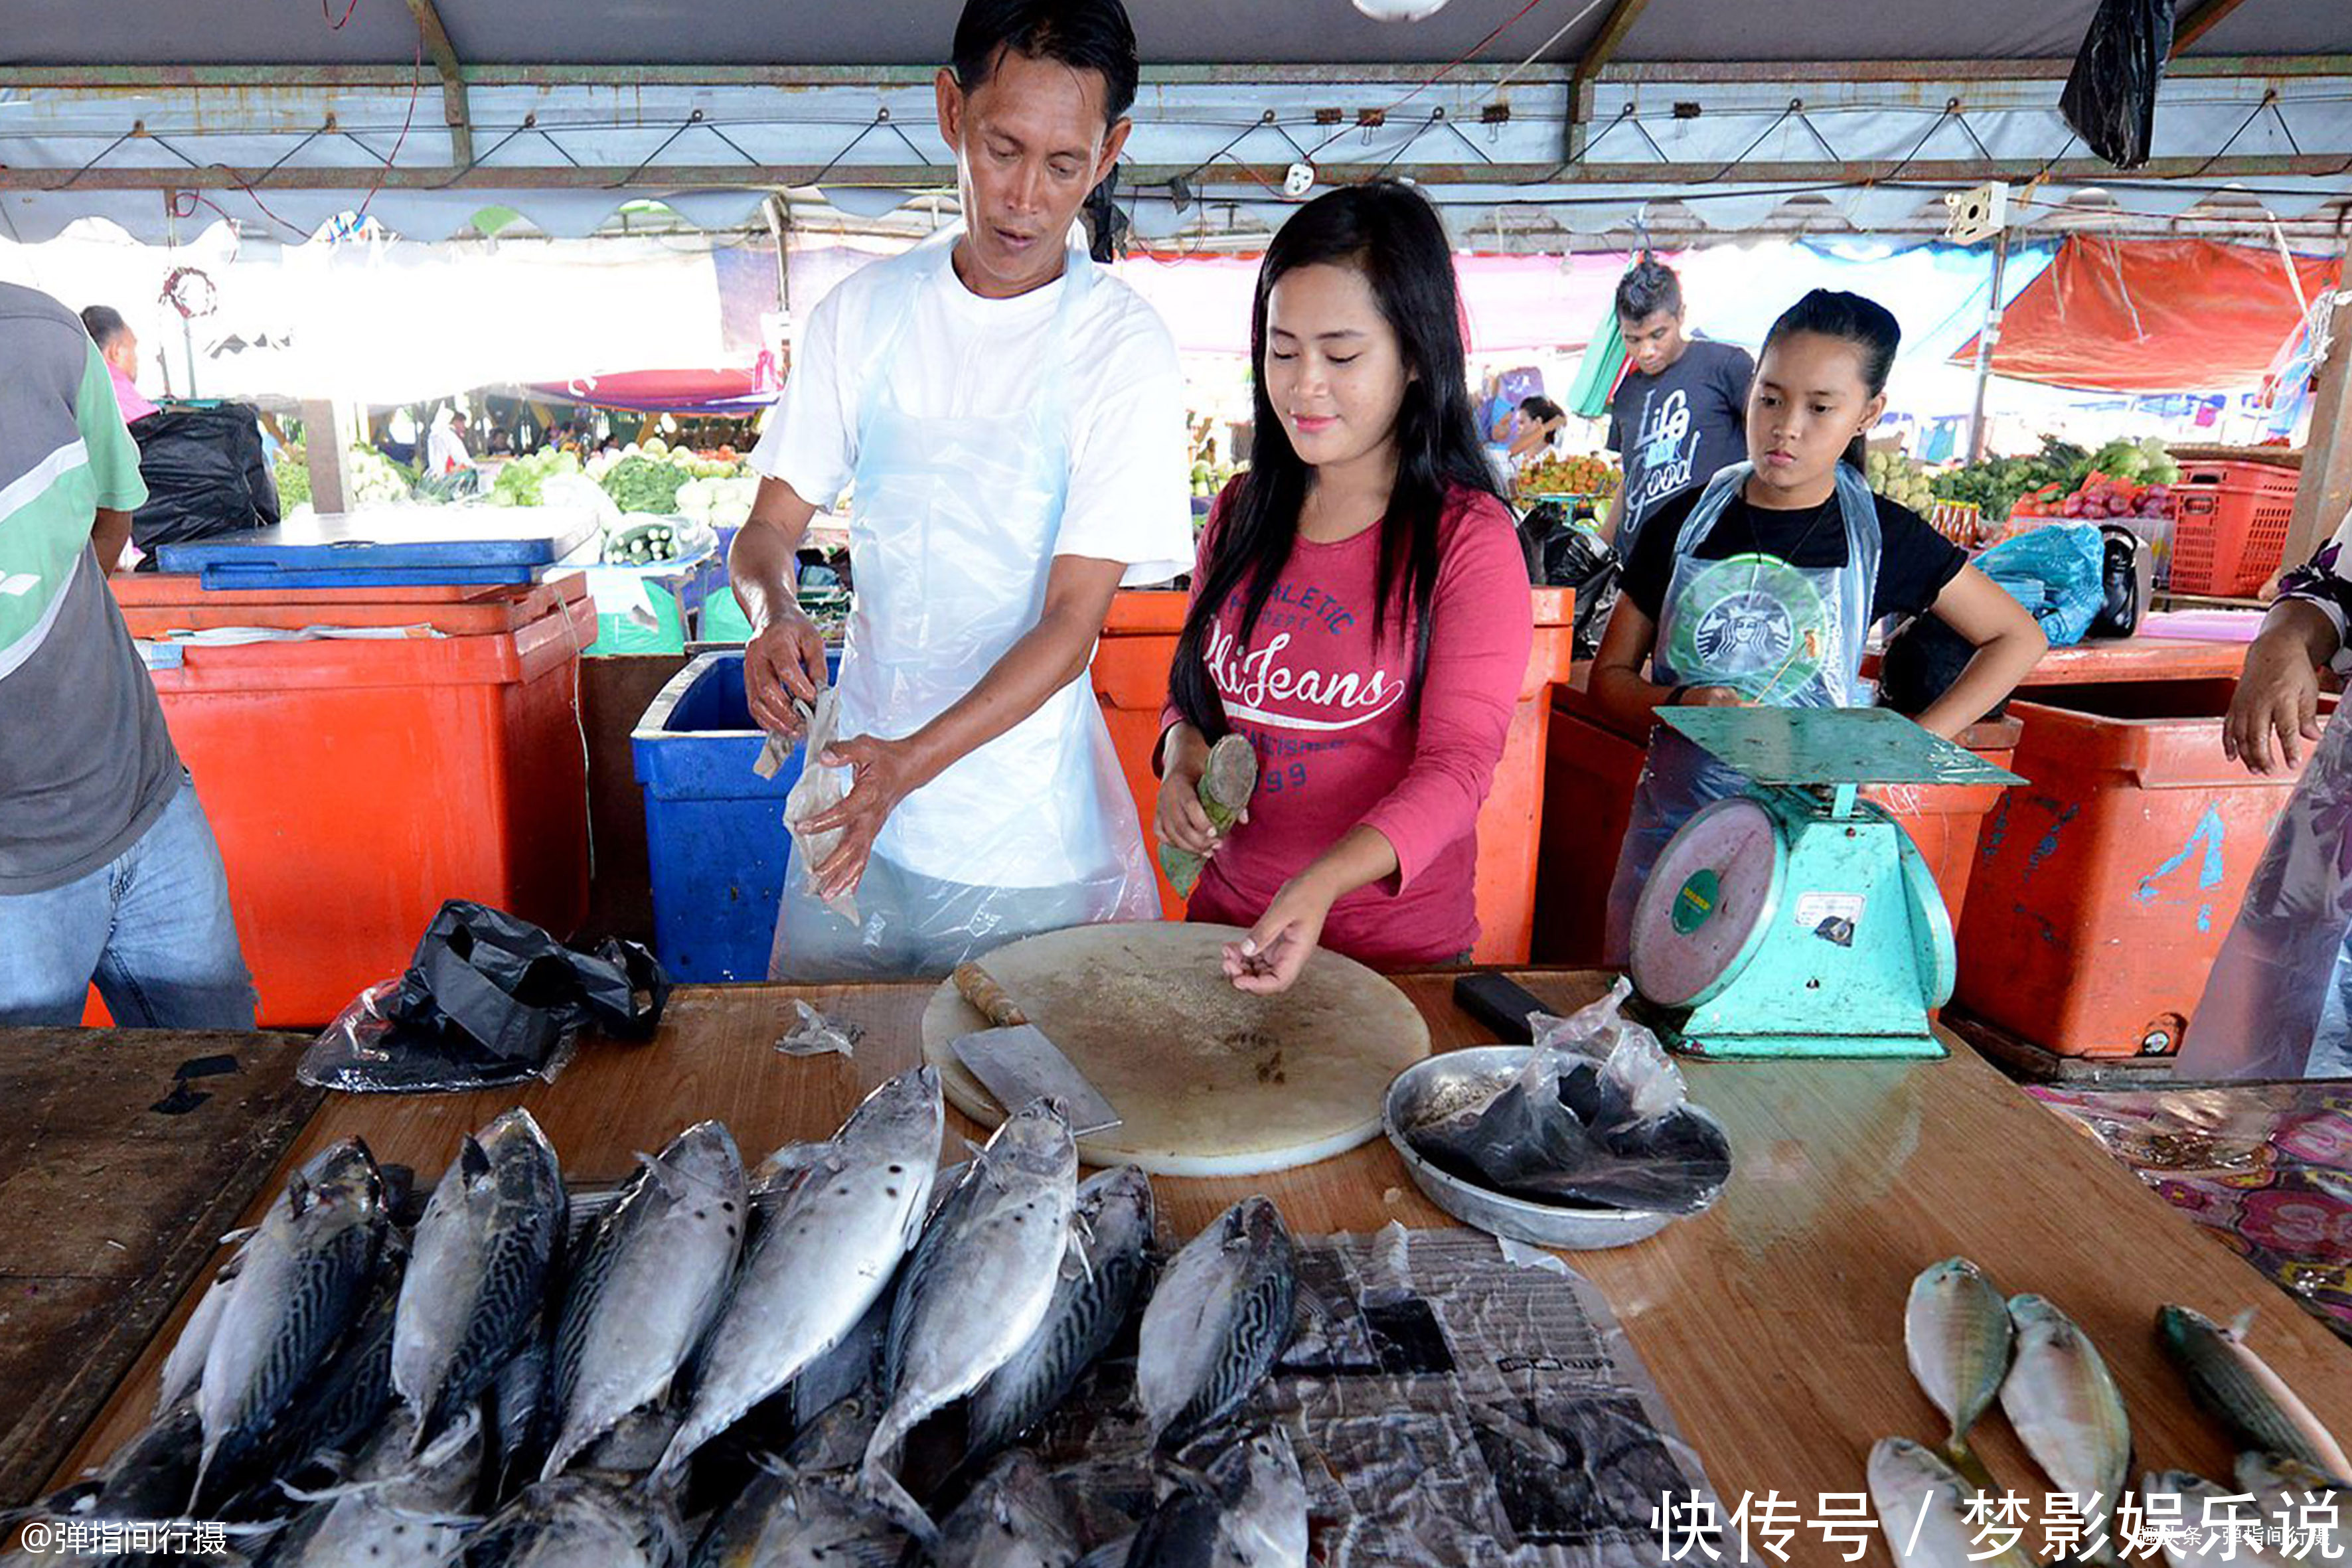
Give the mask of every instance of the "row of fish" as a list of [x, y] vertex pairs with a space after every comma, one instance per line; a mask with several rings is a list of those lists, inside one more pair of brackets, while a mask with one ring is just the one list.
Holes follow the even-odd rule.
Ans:
[[[1116, 1167], [1082, 1183], [1069, 1122], [1046, 1100], [1013, 1114], [962, 1167], [939, 1171], [946, 1120], [936, 1069], [925, 1067], [882, 1084], [826, 1142], [789, 1146], [749, 1171], [726, 1127], [709, 1121], [680, 1132], [610, 1200], [568, 1197], [557, 1153], [529, 1113], [516, 1109], [467, 1140], [410, 1232], [395, 1223], [396, 1193], [356, 1139], [332, 1147], [304, 1166], [202, 1299], [164, 1363], [157, 1417], [94, 1478], [45, 1505], [64, 1519], [228, 1521], [239, 1556], [277, 1564], [846, 1564], [1293, 1565], [1306, 1563], [1306, 1486], [1286, 1437], [1237, 1419], [1290, 1338], [1297, 1292], [1291, 1239], [1268, 1200], [1238, 1203], [1152, 1274], [1153, 1194], [1141, 1171]], [[1135, 1431], [1123, 1453], [1055, 1472], [1015, 1445], [1060, 1406], [1133, 1324]]]
[[[1969, 1444], [1969, 1434], [1996, 1404], [2055, 1490], [2084, 1500], [2081, 1523], [2085, 1562], [2118, 1563], [2126, 1545], [2117, 1520], [2129, 1483], [2133, 1447], [2128, 1418], [2116, 1382], [2090, 1338], [2058, 1308], [2036, 1294], [2005, 1297], [1979, 1268], [1963, 1258], [1926, 1268], [1912, 1284], [1906, 1312], [1906, 1351], [1915, 1378], [1950, 1425], [1939, 1451], [1902, 1437], [1884, 1438], [1870, 1454], [1867, 1484], [1891, 1547], [1905, 1568], [1958, 1568], [1973, 1563], [2016, 1568], [2032, 1562], [2020, 1551], [1997, 1552], [1987, 1538], [1978, 1498], [1995, 1488]], [[2227, 1330], [2189, 1309], [2167, 1305], [2157, 1313], [2156, 1336], [2197, 1400], [2242, 1449], [2236, 1475], [2242, 1495], [2256, 1500], [2240, 1518], [2258, 1528], [2273, 1523], [2279, 1505], [2294, 1517], [2305, 1498], [2315, 1504], [2352, 1491], [2352, 1461], [2299, 1397], [2245, 1342], [2245, 1320]], [[2230, 1490], [2180, 1471], [2143, 1479], [2139, 1517], [2187, 1526], [2164, 1531], [2162, 1549], [2170, 1563], [2288, 1561], [2288, 1544], [2273, 1535], [2269, 1548], [2245, 1535], [2197, 1528], [2229, 1516], [2219, 1505]]]

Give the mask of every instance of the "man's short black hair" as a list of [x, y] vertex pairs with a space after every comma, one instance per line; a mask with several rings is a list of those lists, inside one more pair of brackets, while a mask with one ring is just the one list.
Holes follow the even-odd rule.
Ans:
[[1106, 122], [1113, 125], [1127, 114], [1136, 97], [1140, 70], [1133, 27], [1121, 0], [968, 0], [958, 24], [953, 43], [953, 68], [960, 89], [968, 95], [987, 83], [1002, 51], [1010, 50], [1032, 58], [1054, 60], [1077, 69], [1093, 71], [1104, 78]]
[[1614, 293], [1616, 311], [1625, 321], [1638, 322], [1657, 312], [1681, 313], [1684, 302], [1678, 278], [1673, 268], [1645, 254], [1622, 274]]
[[1565, 418], [1565, 411], [1559, 405], [1545, 396], [1538, 395], [1524, 398], [1520, 405], [1521, 410], [1536, 419], [1544, 420]]
[[130, 329], [125, 318], [115, 309], [101, 305], [92, 305], [80, 311], [80, 318], [89, 336], [101, 351], [110, 346], [112, 342]]

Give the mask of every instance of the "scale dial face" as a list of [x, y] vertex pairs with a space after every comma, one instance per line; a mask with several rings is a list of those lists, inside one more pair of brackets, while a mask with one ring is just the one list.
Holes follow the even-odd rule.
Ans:
[[1778, 822], [1760, 803], [1743, 797], [1716, 803], [1695, 815], [1668, 844], [1638, 897], [1631, 938], [1631, 975], [1643, 995], [1661, 1006], [1685, 1007], [1701, 1005], [1730, 983], [1761, 943], [1780, 906], [1788, 851]]

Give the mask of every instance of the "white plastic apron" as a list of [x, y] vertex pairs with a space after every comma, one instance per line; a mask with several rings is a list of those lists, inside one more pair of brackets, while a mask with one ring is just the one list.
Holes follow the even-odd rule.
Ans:
[[2344, 1008], [2327, 1005], [2352, 926], [2352, 721], [2348, 703], [2331, 717], [2309, 764], [2276, 823], [2188, 1029], [2173, 1074], [2183, 1080], [2242, 1078], [2299, 1079], [2315, 1066], [2314, 1056], [2340, 1058], [2346, 1026]]
[[[1068, 485], [1066, 414], [1070, 329], [1096, 276], [1083, 249], [1070, 249], [1052, 326], [1047, 374], [1026, 407], [948, 417], [914, 416], [896, 395], [899, 353], [921, 290], [941, 280], [962, 230], [959, 226], [885, 263], [866, 325], [879, 342], [863, 374], [850, 542], [856, 598], [839, 676], [842, 734], [904, 739], [961, 699], [1039, 620]], [[1088, 679], [1081, 674], [1013, 729], [970, 753], [898, 805], [877, 838], [853, 925], [820, 904], [797, 862], [787, 879], [770, 974], [796, 980], [945, 972], [964, 958], [1035, 931], [1109, 919], [1156, 919], [1160, 911], [1138, 821]]]
[[[1874, 499], [1863, 476], [1843, 461], [1837, 466], [1835, 495], [1846, 541], [1843, 567], [1801, 569], [1761, 554], [1700, 561], [1696, 550], [1755, 470], [1744, 461], [1717, 471], [1682, 523], [1652, 658], [1653, 680], [1661, 686], [1727, 687], [1769, 705], [1828, 708], [1869, 705], [1874, 696], [1859, 677], [1878, 577], [1882, 536]], [[1662, 723], [1654, 730], [1610, 894], [1604, 962], [1621, 967], [1629, 960], [1633, 916], [1641, 889], [1668, 841], [1699, 808], [1747, 791], [1747, 778]]]

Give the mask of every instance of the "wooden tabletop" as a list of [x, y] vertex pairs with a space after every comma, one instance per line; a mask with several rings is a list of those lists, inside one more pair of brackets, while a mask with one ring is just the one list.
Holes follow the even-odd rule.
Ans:
[[287, 1036], [62, 1029], [0, 1029], [0, 1101], [8, 1110], [0, 1143], [0, 1507], [31, 1500], [97, 1415], [201, 1269], [208, 1276], [217, 1240], [250, 1205], [322, 1097], [294, 1079], [302, 1041]]
[[[2078, 1321], [2105, 1352], [2131, 1411], [2140, 1467], [2228, 1475], [2231, 1447], [2194, 1409], [2152, 1339], [2156, 1307], [2172, 1300], [2222, 1319], [2258, 1307], [2252, 1342], [2337, 1433], [2352, 1438], [2352, 1352], [2066, 1124], [1966, 1051], [1937, 1063], [1692, 1063], [1685, 1068], [1695, 1098], [1722, 1117], [1733, 1141], [1737, 1173], [1716, 1209], [1633, 1248], [1570, 1258], [1605, 1294], [1726, 1502], [1775, 1489], [1812, 1518], [1821, 1493], [1861, 1491], [1866, 1450], [1883, 1435], [1941, 1437], [1940, 1419], [1907, 1373], [1901, 1327], [1906, 1289], [1919, 1268], [1957, 1253], [1975, 1258], [2004, 1289], [2048, 1295]], [[414, 1163], [429, 1182], [449, 1160], [459, 1137], [518, 1100], [541, 1119], [576, 1181], [615, 1181], [680, 1127], [705, 1115], [725, 1119], [751, 1160], [786, 1142], [825, 1136], [861, 1094], [914, 1062], [926, 986], [681, 988], [656, 1041], [636, 1047], [592, 1043], [557, 1084], [523, 1092], [415, 1098], [333, 1097], [306, 1131], [283, 1168], [350, 1132], [365, 1136], [381, 1159]], [[1168, 1224], [1188, 1235], [1241, 1195], [1266, 1192], [1301, 1234], [1450, 1224], [1418, 1194], [1384, 1141], [1319, 1164], [1266, 1178], [1154, 1181]], [[796, 995], [866, 1027], [856, 1058], [788, 1058], [773, 1051]], [[134, 1432], [148, 1411], [167, 1332], [152, 1346], [63, 1473], [74, 1473]], [[1429, 1019], [1437, 1049], [1489, 1042], [1491, 1036], [1452, 1005], [1449, 976], [1400, 980]], [[1979, 1429], [1979, 1449], [2002, 1486], [2038, 1497], [2050, 1489], [1997, 1416]], [[1517, 976], [1563, 1012], [1602, 993], [1605, 976], [1557, 970]]]

